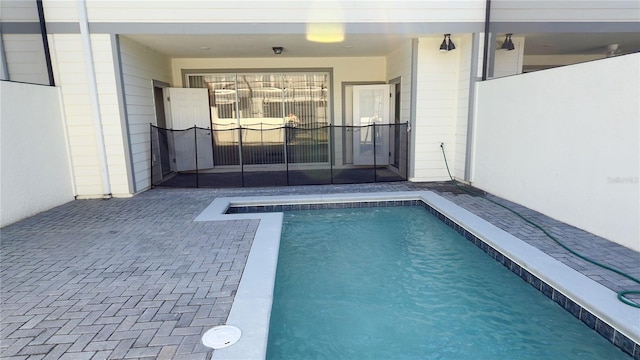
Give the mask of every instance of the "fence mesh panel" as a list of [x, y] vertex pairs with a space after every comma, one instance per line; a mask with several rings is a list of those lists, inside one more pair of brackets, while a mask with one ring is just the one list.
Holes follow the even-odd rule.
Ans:
[[375, 124], [359, 127], [326, 125], [287, 122], [283, 127], [270, 124], [247, 124], [241, 127], [233, 124], [213, 124], [213, 129], [193, 128], [182, 130], [165, 129], [151, 125], [151, 163], [152, 185], [158, 187], [246, 187], [386, 182], [407, 180], [408, 170], [408, 139], [407, 124]]

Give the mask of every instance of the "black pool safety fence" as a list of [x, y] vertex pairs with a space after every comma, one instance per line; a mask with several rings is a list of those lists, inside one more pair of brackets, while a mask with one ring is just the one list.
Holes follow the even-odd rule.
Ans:
[[166, 129], [151, 125], [151, 164], [152, 186], [159, 187], [198, 188], [243, 187], [335, 184], [347, 184], [400, 181], [408, 180], [408, 124], [373, 124], [362, 126], [310, 125], [302, 126], [288, 126], [259, 123], [240, 126], [233, 124], [213, 124], [212, 128], [194, 127], [182, 130]]

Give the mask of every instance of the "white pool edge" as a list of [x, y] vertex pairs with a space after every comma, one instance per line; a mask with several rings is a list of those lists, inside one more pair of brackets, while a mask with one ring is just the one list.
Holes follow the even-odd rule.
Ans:
[[269, 325], [283, 216], [279, 213], [224, 214], [230, 206], [255, 206], [389, 201], [420, 200], [429, 205], [495, 249], [593, 314], [636, 343], [640, 343], [640, 310], [621, 303], [616, 293], [523, 241], [448, 200], [430, 191], [411, 192], [362, 193], [221, 198], [215, 199], [194, 221], [202, 221], [258, 219], [260, 221], [234, 301], [226, 324], [239, 327], [242, 331], [242, 338], [235, 345], [214, 351], [213, 359], [264, 359], [266, 355]]

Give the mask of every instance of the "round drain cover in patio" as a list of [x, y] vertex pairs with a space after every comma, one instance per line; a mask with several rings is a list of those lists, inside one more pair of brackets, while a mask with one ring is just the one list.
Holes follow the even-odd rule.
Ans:
[[240, 339], [241, 335], [241, 330], [235, 326], [225, 325], [221, 325], [210, 329], [202, 335], [202, 343], [206, 346], [215, 349], [219, 349], [227, 347], [236, 343]]

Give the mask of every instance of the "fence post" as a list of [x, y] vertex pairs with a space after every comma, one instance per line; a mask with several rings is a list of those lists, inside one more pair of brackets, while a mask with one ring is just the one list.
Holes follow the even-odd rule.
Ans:
[[409, 123], [407, 122], [405, 126], [405, 131], [403, 132], [405, 135], [405, 180], [408, 180], [409, 168], [409, 140], [410, 138], [409, 133], [410, 129], [409, 127]]
[[241, 187], [245, 186], [244, 170], [243, 155], [243, 150], [242, 131], [242, 127], [241, 125], [236, 129], [238, 130], [239, 148], [239, 158], [241, 169]]
[[373, 128], [372, 134], [373, 142], [373, 163], [374, 179], [374, 183], [378, 182], [377, 181], [377, 175], [376, 148], [376, 136], [377, 138], [376, 129], [376, 124], [375, 122], [372, 124]]
[[289, 172], [288, 148], [288, 142], [290, 127], [285, 124], [284, 129], [284, 160], [286, 168], [286, 183], [288, 187], [290, 185]]
[[327, 141], [329, 161], [330, 165], [330, 183], [334, 185], [333, 178], [333, 172], [334, 150], [334, 135], [335, 133], [333, 124], [329, 124], [329, 140]]
[[194, 124], [194, 150], [195, 156], [196, 184], [196, 188], [199, 188], [199, 179], [198, 164], [198, 160], [197, 133], [197, 125]]

